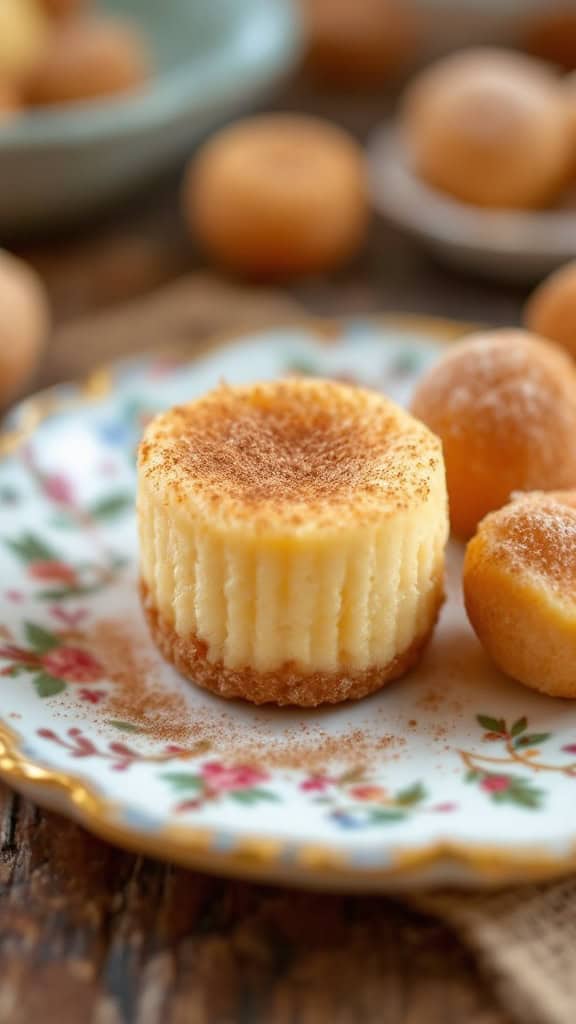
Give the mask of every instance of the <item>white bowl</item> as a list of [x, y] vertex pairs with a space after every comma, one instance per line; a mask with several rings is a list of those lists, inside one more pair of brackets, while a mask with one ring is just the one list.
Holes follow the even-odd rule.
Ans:
[[576, 256], [576, 210], [568, 204], [561, 208], [543, 211], [494, 211], [467, 205], [439, 192], [422, 182], [413, 172], [405, 149], [396, 131], [389, 126], [385, 126], [374, 135], [369, 146], [369, 171], [372, 196], [376, 209], [391, 222], [416, 238], [443, 260], [459, 269], [502, 280], [532, 283]]
[[144, 91], [131, 97], [69, 105], [25, 115], [0, 129], [0, 228], [6, 232], [65, 222], [129, 193], [189, 153], [200, 137], [235, 113], [249, 106], [292, 66], [300, 50], [300, 29], [291, 0], [149, 0], [107, 0], [103, 8], [135, 18], [148, 38], [155, 62], [155, 74]]

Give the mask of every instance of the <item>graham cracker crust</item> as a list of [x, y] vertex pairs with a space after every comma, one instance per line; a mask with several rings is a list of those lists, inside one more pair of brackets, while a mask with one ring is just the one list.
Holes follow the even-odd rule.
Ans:
[[429, 628], [386, 666], [376, 666], [363, 670], [322, 671], [305, 674], [289, 662], [276, 670], [261, 672], [249, 666], [238, 669], [231, 669], [222, 663], [209, 661], [207, 644], [193, 634], [184, 638], [177, 633], [172, 625], [160, 613], [150, 597], [145, 582], [140, 582], [142, 604], [151, 634], [161, 653], [181, 674], [200, 687], [227, 699], [241, 698], [257, 705], [271, 703], [284, 706], [316, 707], [322, 704], [334, 704], [349, 700], [357, 700], [376, 692], [388, 683], [402, 676], [417, 664], [432, 635], [443, 598], [440, 590], [433, 620]]

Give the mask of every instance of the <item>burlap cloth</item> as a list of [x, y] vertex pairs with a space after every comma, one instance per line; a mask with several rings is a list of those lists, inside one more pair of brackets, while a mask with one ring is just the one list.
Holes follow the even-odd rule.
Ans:
[[[494, 892], [435, 892], [410, 896], [409, 905], [450, 925], [473, 953], [508, 1017], [519, 1024], [576, 1024], [576, 878], [553, 883]], [[196, 274], [128, 305], [61, 328], [53, 338], [42, 375], [44, 383], [77, 376], [110, 359], [166, 345], [190, 346], [191, 354], [205, 347], [207, 338], [226, 332], [297, 321], [306, 315], [301, 306], [280, 291], [232, 285], [207, 274]]]
[[553, 883], [492, 892], [432, 892], [410, 898], [411, 905], [450, 924], [474, 954], [485, 976], [511, 1020], [520, 1024], [576, 1024], [576, 879], [570, 878]]

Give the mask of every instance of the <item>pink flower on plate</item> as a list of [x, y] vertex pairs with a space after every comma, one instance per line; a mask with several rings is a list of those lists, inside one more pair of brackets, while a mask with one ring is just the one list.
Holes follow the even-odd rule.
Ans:
[[438, 813], [449, 813], [454, 811], [458, 809], [458, 805], [454, 802], [444, 802], [435, 805], [432, 807], [432, 811]]
[[5, 595], [6, 599], [13, 603], [19, 603], [23, 601], [24, 597], [22, 592], [16, 589], [10, 589], [5, 591]]
[[43, 478], [42, 485], [45, 495], [60, 504], [67, 505], [71, 505], [75, 502], [71, 484], [67, 478], [60, 474], [50, 474]]
[[305, 792], [324, 792], [329, 787], [333, 780], [325, 776], [317, 775], [316, 776], [312, 776], [302, 781], [300, 785], [300, 789]]
[[56, 605], [50, 607], [49, 611], [52, 616], [71, 629], [76, 629], [88, 614], [87, 609], [78, 609], [73, 611], [62, 608]]
[[563, 752], [576, 755], [576, 743], [571, 743], [573, 744], [569, 744], [562, 747]]
[[26, 664], [34, 663], [37, 659], [35, 654], [25, 649], [12, 644], [7, 644], [7, 645], [0, 647], [0, 657], [15, 662]]
[[30, 575], [35, 579], [46, 581], [53, 581], [73, 585], [76, 581], [76, 573], [72, 568], [64, 563], [53, 560], [43, 560], [30, 563], [28, 569]]
[[48, 651], [42, 658], [42, 665], [46, 672], [55, 677], [71, 683], [92, 683], [101, 679], [104, 673], [103, 667], [97, 659], [87, 651], [81, 648], [63, 646]]
[[251, 788], [268, 779], [268, 774], [260, 769], [247, 765], [226, 766], [219, 762], [208, 762], [202, 766], [201, 773], [207, 787], [214, 792], [224, 792]]
[[184, 813], [190, 811], [196, 810], [202, 807], [202, 800], [198, 798], [183, 801], [178, 804], [175, 809], [177, 813]]
[[99, 704], [106, 696], [106, 691], [86, 687], [79, 690], [78, 693], [79, 697], [84, 701], [94, 704]]
[[37, 735], [42, 738], [56, 741], [60, 742], [58, 738], [56, 733], [52, 730], [46, 728], [42, 728], [37, 730]]
[[369, 801], [385, 799], [387, 795], [387, 791], [382, 787], [369, 784], [364, 784], [353, 787], [350, 791], [350, 795], [356, 799]]
[[481, 783], [481, 788], [490, 793], [497, 793], [506, 791], [510, 785], [509, 777], [505, 775], [489, 775], [484, 778]]

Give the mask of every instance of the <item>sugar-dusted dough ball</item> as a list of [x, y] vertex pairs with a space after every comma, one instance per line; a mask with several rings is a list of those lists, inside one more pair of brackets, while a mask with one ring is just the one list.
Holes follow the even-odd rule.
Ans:
[[482, 49], [457, 54], [444, 59], [419, 75], [408, 91], [403, 106], [402, 121], [404, 136], [415, 171], [430, 184], [466, 203], [495, 208], [526, 208], [543, 206], [556, 196], [567, 180], [571, 169], [573, 146], [566, 102], [559, 82], [548, 69], [527, 57], [505, 51]]
[[140, 88], [149, 75], [149, 59], [146, 45], [137, 27], [131, 22], [111, 17], [95, 16], [65, 20], [52, 31], [51, 41], [28, 83], [27, 98], [32, 105], [54, 105], [131, 92]]
[[49, 38], [49, 26], [47, 20], [34, 0], [0, 0], [0, 80], [10, 82], [18, 82], [26, 78], [40, 58]]
[[2, 314], [0, 318], [0, 408], [4, 406], [18, 394], [36, 367], [49, 326], [48, 303], [43, 284], [37, 274], [29, 265], [0, 249], [0, 309]]
[[209, 140], [191, 164], [187, 174], [184, 191], [185, 211], [192, 230], [217, 261], [237, 271], [260, 275], [294, 274], [327, 270], [343, 262], [357, 250], [364, 237], [368, 210], [364, 163], [360, 147], [348, 134], [332, 123], [304, 115], [279, 114], [258, 116], [240, 121], [225, 129]]
[[71, 16], [87, 6], [87, 0], [39, 0], [41, 6], [50, 17], [57, 18], [62, 18]]
[[412, 411], [442, 439], [446, 464], [451, 520], [454, 532], [461, 537], [471, 536], [482, 517], [505, 504], [514, 491], [549, 490], [576, 487], [576, 370], [570, 358], [558, 347], [524, 331], [503, 329], [472, 335], [450, 348], [445, 355], [422, 379], [412, 402]]
[[412, 60], [418, 48], [419, 36], [417, 16], [410, 0], [300, 0], [308, 35], [308, 65], [313, 72], [323, 78], [342, 85], [373, 85], [387, 81]]
[[463, 581], [466, 607], [470, 621], [486, 651], [501, 670], [528, 686], [552, 696], [576, 699], [576, 679], [574, 668], [576, 661], [576, 491], [569, 492], [527, 494], [484, 519], [466, 551]]
[[528, 329], [560, 344], [576, 359], [576, 260], [558, 269], [542, 282], [529, 299], [525, 309], [525, 322]]

